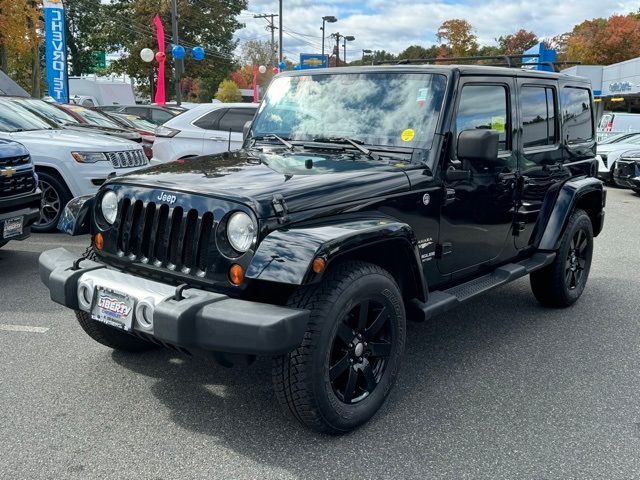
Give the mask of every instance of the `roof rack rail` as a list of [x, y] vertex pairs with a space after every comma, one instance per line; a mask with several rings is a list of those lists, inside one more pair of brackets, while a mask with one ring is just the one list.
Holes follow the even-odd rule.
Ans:
[[524, 59], [535, 59], [540, 58], [540, 54], [521, 54], [518, 55], [473, 56], [453, 57], [441, 57], [421, 59], [413, 59], [391, 60], [377, 62], [378, 65], [389, 64], [403, 65], [408, 64], [431, 64], [440, 63], [465, 62], [495, 60], [501, 60], [503, 63], [497, 63], [483, 64], [483, 66], [518, 68], [543, 65], [548, 66], [555, 72], [559, 72], [559, 65], [578, 65], [581, 63], [568, 61], [556, 62], [545, 61], [539, 62], [523, 62]]

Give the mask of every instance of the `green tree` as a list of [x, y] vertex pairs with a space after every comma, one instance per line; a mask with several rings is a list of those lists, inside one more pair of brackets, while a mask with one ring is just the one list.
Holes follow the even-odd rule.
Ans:
[[[277, 57], [274, 50], [272, 50], [270, 41], [249, 40], [243, 42], [240, 48], [241, 52], [241, 63], [248, 65], [275, 65]], [[274, 47], [277, 51], [277, 41]]]
[[438, 55], [438, 46], [436, 45], [426, 48], [419, 45], [413, 45], [408, 47], [397, 55], [397, 60], [410, 59], [421, 59], [436, 58]]
[[107, 33], [103, 30], [105, 7], [101, 2], [93, 0], [65, 0], [65, 18], [66, 38], [69, 55], [69, 71], [70, 75], [78, 76], [84, 73], [93, 73], [96, 68], [96, 53], [106, 48]]
[[242, 98], [240, 90], [236, 84], [236, 83], [231, 80], [224, 80], [221, 82], [215, 97], [215, 98], [225, 103], [240, 102]]

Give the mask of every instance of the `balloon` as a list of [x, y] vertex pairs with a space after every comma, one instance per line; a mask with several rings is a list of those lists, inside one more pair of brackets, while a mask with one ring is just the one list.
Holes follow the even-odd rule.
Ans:
[[266, 66], [262, 65], [260, 65], [258, 71], [262, 74], [266, 73], [267, 69]]
[[160, 51], [155, 54], [155, 56], [156, 60], [160, 63], [165, 61], [166, 57], [165, 53]]
[[272, 71], [274, 75], [275, 74], [278, 74], [279, 72], [279, 71], [278, 67], [273, 67]]
[[278, 66], [280, 71], [285, 71], [286, 69], [286, 63], [283, 61], [281, 61]]
[[301, 70], [301, 65], [297, 64], [299, 65], [296, 65], [294, 66], [294, 70]]
[[143, 48], [140, 52], [140, 56], [143, 61], [148, 63], [149, 62], [153, 61], [154, 55], [153, 51], [149, 48]]
[[174, 45], [172, 49], [172, 55], [175, 60], [182, 60], [185, 56], [185, 48], [180, 45]]
[[198, 46], [199, 47], [194, 47], [191, 52], [194, 59], [194, 60], [199, 61], [203, 60], [205, 56], [205, 52], [203, 48]]

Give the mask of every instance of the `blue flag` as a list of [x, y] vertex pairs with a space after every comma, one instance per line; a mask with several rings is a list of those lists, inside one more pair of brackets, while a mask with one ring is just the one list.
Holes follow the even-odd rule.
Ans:
[[69, 99], [68, 84], [68, 76], [64, 20], [64, 8], [62, 0], [44, 0], [45, 50], [46, 78], [48, 86], [48, 95], [52, 97], [56, 102], [64, 103], [68, 103]]

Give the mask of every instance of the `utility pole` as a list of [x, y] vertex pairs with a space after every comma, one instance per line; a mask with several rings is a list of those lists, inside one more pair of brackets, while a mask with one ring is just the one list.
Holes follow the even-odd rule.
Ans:
[[275, 42], [275, 31], [278, 27], [275, 26], [274, 22], [274, 18], [279, 16], [276, 14], [257, 14], [252, 18], [262, 18], [266, 20], [268, 24], [267, 29], [271, 31], [271, 59], [272, 65], [276, 66], [275, 57], [276, 53]]
[[340, 40], [343, 36], [338, 32], [335, 33], [330, 36], [336, 39], [336, 45], [335, 49], [336, 57], [336, 67], [340, 67]]
[[[179, 106], [181, 105], [181, 85], [180, 78], [182, 73], [183, 67], [183, 60], [178, 60], [174, 59], [175, 75], [176, 104]], [[179, 17], [177, 11], [177, 0], [172, 0], [171, 6], [172, 8], [171, 15], [172, 13], [172, 39], [173, 45], [179, 45], [178, 28], [178, 19]]]
[[283, 0], [279, 0], [279, 56], [279, 62], [280, 64], [283, 60]]

